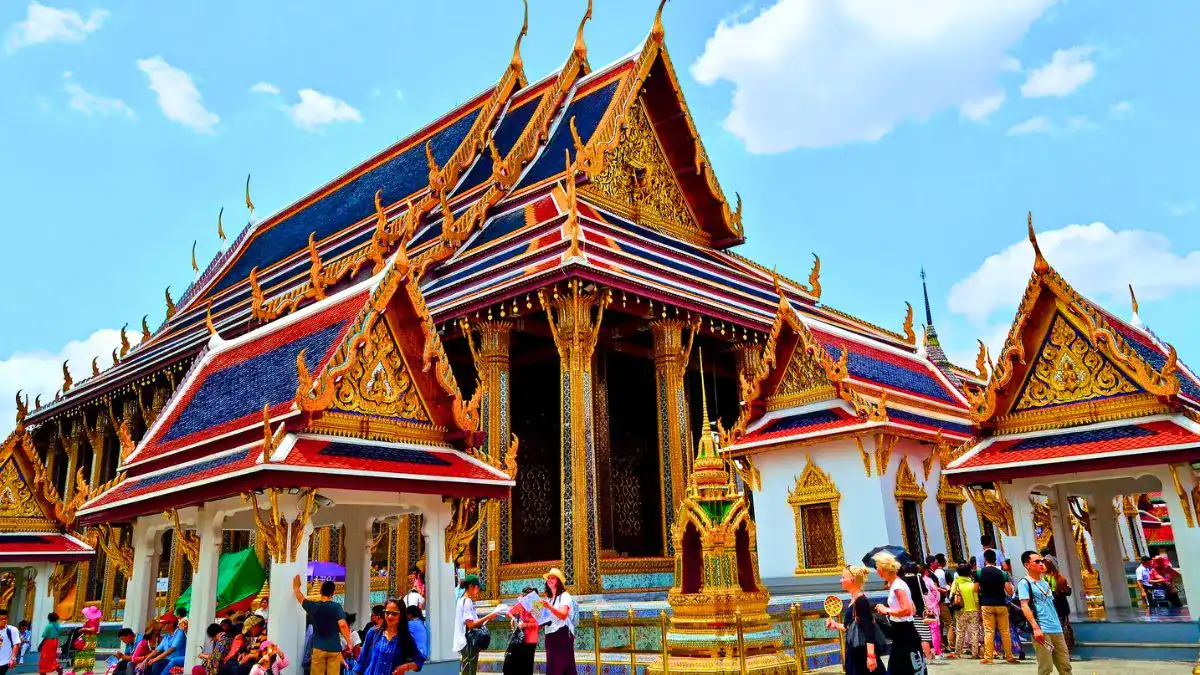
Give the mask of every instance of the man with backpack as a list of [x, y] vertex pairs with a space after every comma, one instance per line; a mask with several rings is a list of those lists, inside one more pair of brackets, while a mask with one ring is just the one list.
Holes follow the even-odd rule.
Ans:
[[1020, 556], [1028, 575], [1017, 584], [1017, 593], [1024, 614], [1032, 628], [1039, 675], [1050, 675], [1055, 668], [1059, 675], [1071, 675], [1072, 671], [1068, 648], [1054, 604], [1052, 593], [1048, 584], [1042, 577], [1045, 570], [1043, 557], [1035, 551], [1026, 551]]
[[20, 632], [16, 627], [9, 625], [7, 612], [0, 609], [0, 675], [6, 675], [10, 667], [16, 667], [22, 644]]

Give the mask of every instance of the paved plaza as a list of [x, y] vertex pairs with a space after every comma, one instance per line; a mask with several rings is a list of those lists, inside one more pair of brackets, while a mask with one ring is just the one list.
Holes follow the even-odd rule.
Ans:
[[[1153, 673], [1157, 675], [1188, 675], [1192, 672], [1193, 664], [1176, 662], [1146, 661], [1099, 659], [1100, 660], [1072, 661], [1073, 675], [1128, 675], [1144, 673]], [[936, 661], [929, 669], [930, 675], [995, 675], [1018, 674], [1032, 675], [1037, 672], [1035, 660], [1027, 659], [1016, 664], [996, 663], [985, 665], [973, 660], [963, 661]], [[840, 667], [830, 667], [812, 671], [818, 673], [841, 673]]]

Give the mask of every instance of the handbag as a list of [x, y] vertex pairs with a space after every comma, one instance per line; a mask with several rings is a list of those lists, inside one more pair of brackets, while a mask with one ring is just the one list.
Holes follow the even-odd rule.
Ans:
[[481, 625], [479, 627], [467, 630], [465, 634], [467, 645], [472, 651], [479, 652], [488, 649], [491, 643], [491, 634], [487, 627]]
[[514, 619], [508, 642], [508, 647], [520, 646], [525, 644], [524, 629], [520, 627], [520, 620]]

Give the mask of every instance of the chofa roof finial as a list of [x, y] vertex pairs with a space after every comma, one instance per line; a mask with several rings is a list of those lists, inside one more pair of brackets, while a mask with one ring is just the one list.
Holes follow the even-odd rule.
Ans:
[[519, 70], [523, 70], [523, 61], [521, 55], [521, 46], [523, 38], [528, 35], [528, 0], [522, 0], [524, 5], [524, 18], [522, 27], [516, 39], [513, 52], [512, 58], [510, 62], [510, 67]]
[[651, 37], [657, 42], [662, 43], [665, 37], [665, 30], [662, 21], [662, 16], [664, 8], [668, 0], [660, 0], [655, 16], [651, 32]]
[[586, 43], [584, 39], [584, 28], [586, 24], [592, 17], [593, 5], [592, 0], [588, 0], [586, 12], [581, 21], [578, 28], [574, 49], [576, 55], [583, 59], [586, 55], [587, 51]]
[[1033, 248], [1035, 256], [1034, 269], [1036, 273], [1043, 274], [1049, 270], [1049, 266], [1040, 249], [1032, 222], [1032, 212], [1029, 211], [1027, 217], [1028, 237]]
[[250, 214], [250, 218], [252, 221], [255, 207], [251, 199], [250, 192], [250, 182], [251, 176], [249, 173], [247, 176], [245, 190], [245, 202]]

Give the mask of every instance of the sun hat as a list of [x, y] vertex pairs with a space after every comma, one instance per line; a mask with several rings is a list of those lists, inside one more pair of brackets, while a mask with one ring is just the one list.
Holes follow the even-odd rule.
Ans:
[[567, 582], [563, 573], [559, 568], [551, 568], [547, 574], [543, 575], [543, 579], [547, 580], [551, 577], [556, 577], [559, 581], [561, 586], [565, 587]]

